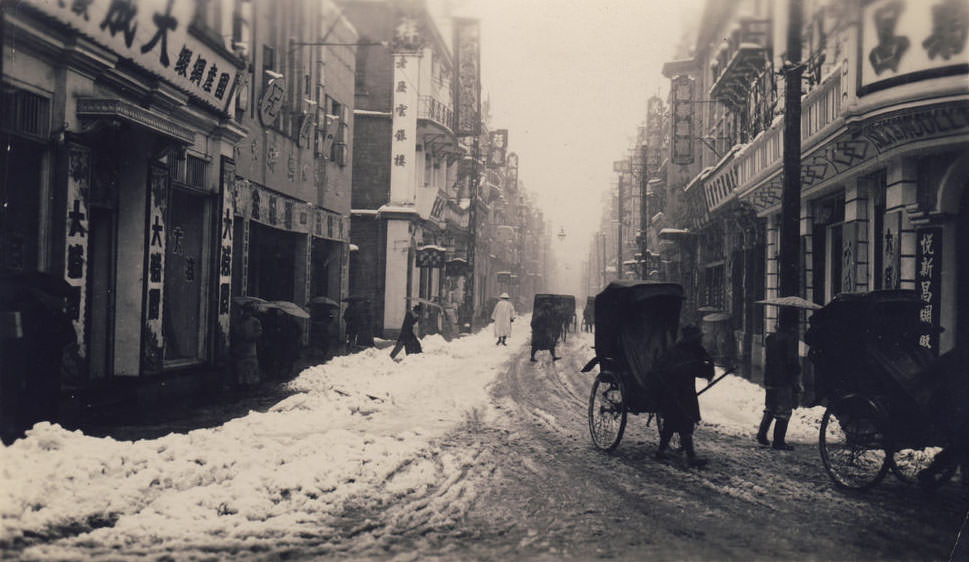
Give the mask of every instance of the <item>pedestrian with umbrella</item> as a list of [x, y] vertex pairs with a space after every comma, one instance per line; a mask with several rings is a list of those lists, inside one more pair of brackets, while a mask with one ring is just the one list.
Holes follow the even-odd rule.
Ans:
[[[792, 446], [786, 442], [786, 434], [793, 408], [797, 406], [804, 389], [802, 381], [797, 349], [798, 344], [796, 330], [779, 323], [776, 330], [765, 338], [765, 365], [764, 374], [765, 396], [765, 407], [756, 438], [760, 445], [778, 450], [793, 450]], [[813, 310], [820, 309], [820, 306], [797, 296], [790, 296], [755, 301], [759, 304]], [[768, 439], [767, 434], [772, 423], [774, 424], [773, 443]]]
[[261, 302], [265, 305], [266, 301], [255, 297], [236, 297], [234, 300], [241, 310], [241, 315], [232, 322], [231, 347], [235, 384], [242, 388], [247, 388], [257, 385], [260, 380], [258, 346], [262, 336], [262, 324], [255, 314]]

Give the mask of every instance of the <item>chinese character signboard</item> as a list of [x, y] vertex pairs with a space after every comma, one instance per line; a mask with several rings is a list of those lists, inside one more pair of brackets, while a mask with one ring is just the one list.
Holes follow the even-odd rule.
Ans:
[[285, 84], [282, 77], [277, 77], [270, 80], [264, 90], [263, 96], [260, 101], [259, 110], [259, 117], [262, 124], [268, 126], [272, 125], [276, 120], [282, 108], [285, 97]]
[[505, 165], [508, 136], [508, 130], [503, 129], [490, 132], [490, 144], [489, 165], [501, 167]]
[[232, 96], [238, 69], [235, 61], [204, 43], [188, 31], [198, 2], [193, 0], [28, 0], [26, 2], [48, 15], [72, 27], [123, 57], [167, 80], [219, 110], [225, 110]]
[[672, 119], [671, 162], [678, 165], [688, 165], [694, 163], [694, 97], [695, 83], [693, 78], [683, 75], [678, 75], [672, 81]]
[[456, 89], [455, 132], [456, 136], [473, 136], [478, 134], [480, 125], [480, 29], [478, 20], [468, 19], [455, 19], [455, 57], [457, 69]]
[[861, 65], [857, 95], [864, 95], [871, 92], [905, 83], [948, 75], [969, 73], [969, 50], [967, 46], [967, 32], [969, 28], [969, 5], [963, 0], [878, 0], [865, 3], [862, 9], [862, 27], [858, 59]]
[[65, 279], [72, 288], [73, 294], [70, 310], [80, 352], [83, 357], [86, 348], [84, 337], [85, 333], [87, 268], [88, 258], [88, 234], [90, 217], [87, 204], [90, 182], [90, 150], [83, 146], [71, 144], [68, 149], [68, 173], [66, 218], [67, 224], [66, 233], [66, 266]]
[[939, 349], [941, 288], [942, 229], [938, 227], [921, 228], [917, 232], [916, 261], [916, 289], [923, 301], [920, 317], [924, 329], [920, 336], [920, 344], [938, 355]]
[[230, 310], [234, 224], [235, 218], [233, 200], [233, 184], [235, 180], [235, 164], [233, 160], [223, 156], [221, 160], [220, 188], [221, 192], [221, 199], [220, 218], [218, 228], [220, 242], [219, 247], [218, 272], [218, 304], [217, 311], [219, 330], [219, 338], [217, 344], [217, 354], [221, 357], [228, 353], [229, 348], [230, 322]]
[[391, 204], [412, 204], [416, 202], [416, 184], [414, 168], [417, 156], [416, 149], [417, 121], [419, 100], [418, 95], [418, 72], [421, 58], [413, 54], [396, 53], [394, 57], [394, 87], [392, 116], [391, 163]]
[[146, 226], [146, 250], [148, 257], [148, 273], [144, 278], [145, 297], [143, 313], [144, 325], [142, 337], [141, 363], [143, 373], [159, 372], [162, 368], [164, 344], [163, 323], [164, 305], [163, 301], [165, 274], [165, 260], [168, 235], [166, 221], [168, 202], [168, 171], [162, 167], [154, 167], [150, 170], [148, 190], [148, 222]]

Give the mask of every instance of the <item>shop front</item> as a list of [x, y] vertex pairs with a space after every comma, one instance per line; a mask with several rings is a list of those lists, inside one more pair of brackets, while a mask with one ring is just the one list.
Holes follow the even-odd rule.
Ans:
[[[63, 279], [70, 293], [68, 310], [76, 341], [76, 359], [64, 384], [80, 392], [125, 377], [143, 391], [159, 380], [186, 380], [196, 389], [224, 358], [228, 339], [228, 308], [222, 306], [222, 295], [228, 296], [229, 272], [221, 269], [223, 231], [221, 221], [230, 190], [233, 147], [246, 133], [224, 111], [234, 97], [235, 76], [242, 63], [222, 45], [187, 23], [193, 19], [196, 2], [147, 0], [125, 21], [114, 19], [111, 2], [84, 3], [86, 10], [72, 10], [68, 3], [26, 1], [15, 11], [5, 11], [2, 97], [4, 156], [3, 217], [0, 233], [0, 268], [5, 272], [46, 272]], [[180, 384], [166, 385], [177, 392]]]

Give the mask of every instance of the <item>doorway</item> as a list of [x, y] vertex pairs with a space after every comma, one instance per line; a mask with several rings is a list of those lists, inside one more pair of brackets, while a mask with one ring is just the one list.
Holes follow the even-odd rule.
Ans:
[[957, 297], [956, 330], [956, 346], [964, 349], [969, 343], [969, 183], [963, 186], [957, 222], [956, 243], [956, 261], [958, 265], [956, 281], [957, 286], [956, 293]]
[[87, 332], [89, 336], [87, 349], [89, 360], [89, 379], [98, 379], [110, 376], [113, 371], [114, 313], [115, 309], [115, 244], [116, 230], [115, 211], [109, 208], [92, 206], [90, 210], [88, 286], [87, 302], [88, 318]]

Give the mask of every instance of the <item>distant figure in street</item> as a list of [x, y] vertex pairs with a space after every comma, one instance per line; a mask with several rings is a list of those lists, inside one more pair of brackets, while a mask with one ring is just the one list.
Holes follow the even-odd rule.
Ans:
[[588, 300], [583, 310], [583, 327], [584, 331], [588, 332], [592, 332], [595, 320], [594, 311], [594, 302], [588, 302]]
[[511, 325], [515, 318], [515, 311], [508, 294], [504, 292], [499, 296], [499, 300], [494, 307], [491, 317], [494, 322], [494, 332], [497, 339], [496, 345], [507, 345], [506, 338], [511, 334]]
[[667, 450], [673, 433], [679, 434], [681, 444], [687, 455], [689, 466], [700, 467], [708, 462], [696, 455], [693, 440], [694, 424], [700, 420], [699, 404], [695, 388], [695, 379], [702, 378], [712, 380], [714, 373], [714, 365], [712, 359], [702, 345], [702, 331], [694, 325], [689, 325], [682, 328], [680, 340], [674, 344], [658, 362], [656, 371], [661, 380], [659, 402], [659, 413], [662, 417], [662, 429], [656, 459], [661, 460], [667, 458]]
[[262, 324], [255, 314], [257, 304], [249, 301], [241, 306], [242, 313], [239, 319], [233, 323], [233, 330], [231, 343], [234, 369], [237, 385], [244, 388], [250, 387], [258, 383], [260, 379], [258, 354], [257, 347], [262, 335]]
[[757, 442], [764, 446], [772, 446], [766, 435], [774, 420], [773, 448], [779, 450], [790, 450], [794, 448], [785, 442], [786, 433], [793, 408], [797, 405], [800, 395], [803, 391], [800, 373], [800, 367], [797, 357], [797, 338], [791, 328], [778, 326], [777, 330], [765, 338], [765, 408], [756, 438]]
[[559, 323], [557, 319], [556, 312], [550, 302], [545, 301], [540, 303], [538, 307], [533, 313], [531, 323], [532, 332], [531, 341], [531, 350], [530, 361], [535, 362], [535, 353], [539, 350], [549, 350], [553, 360], [557, 360], [560, 358], [555, 355], [555, 347], [559, 333]]
[[415, 332], [415, 328], [420, 319], [423, 306], [419, 303], [405, 314], [397, 341], [390, 355], [391, 359], [396, 359], [396, 357], [402, 349], [409, 355], [423, 352], [422, 348], [419, 340]]

